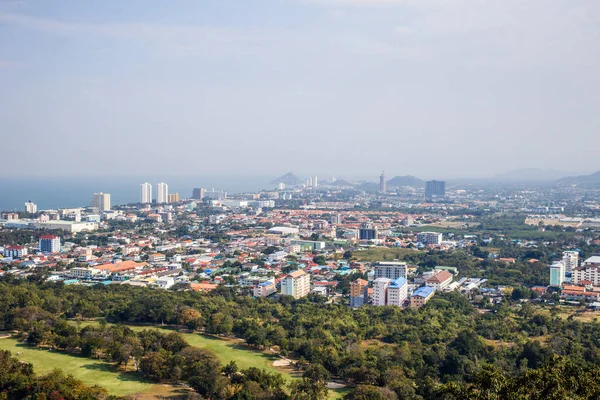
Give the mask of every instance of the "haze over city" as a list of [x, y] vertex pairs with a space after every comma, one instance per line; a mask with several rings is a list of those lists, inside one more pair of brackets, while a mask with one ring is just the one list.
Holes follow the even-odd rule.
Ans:
[[[590, 173], [600, 168], [595, 159], [600, 143], [597, 97], [600, 87], [597, 71], [600, 67], [600, 3], [596, 1], [548, 0], [517, 1], [366, 0], [156, 1], [109, 1], [95, 2], [49, 1], [0, 1], [0, 131], [4, 149], [1, 176], [104, 176], [154, 174], [186, 175], [203, 174], [276, 176], [290, 170], [305, 174], [376, 176], [384, 167], [390, 176], [408, 174], [424, 177], [484, 177], [519, 168], [552, 168], [577, 173]], [[569, 158], [560, 155], [566, 146], [572, 147]]]

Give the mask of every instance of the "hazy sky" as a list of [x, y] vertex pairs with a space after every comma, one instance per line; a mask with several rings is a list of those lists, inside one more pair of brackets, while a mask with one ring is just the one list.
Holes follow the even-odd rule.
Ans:
[[589, 173], [600, 168], [600, 0], [166, 0], [38, 1], [0, 0], [0, 137], [2, 145], [0, 176], [49, 175], [231, 174], [279, 175], [290, 170], [302, 174], [377, 176], [384, 167], [388, 176], [410, 174], [422, 177], [478, 177], [528, 166]]

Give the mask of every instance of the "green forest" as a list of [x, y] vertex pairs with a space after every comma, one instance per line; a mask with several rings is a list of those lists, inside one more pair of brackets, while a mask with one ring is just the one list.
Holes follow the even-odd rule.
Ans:
[[[79, 354], [86, 357], [103, 357], [117, 364], [132, 363], [142, 376], [157, 382], [184, 381], [205, 399], [324, 399], [327, 395], [326, 381], [337, 381], [355, 389], [346, 398], [353, 399], [476, 399], [599, 398], [600, 390], [594, 372], [600, 364], [600, 324], [561, 318], [551, 310], [536, 308], [527, 303], [517, 306], [508, 299], [484, 314], [473, 307], [465, 296], [455, 293], [438, 294], [424, 307], [418, 310], [389, 307], [365, 307], [355, 310], [339, 304], [324, 304], [312, 298], [297, 300], [285, 297], [275, 300], [238, 296], [225, 287], [207, 295], [186, 291], [161, 291], [116, 285], [87, 287], [58, 284], [41, 284], [5, 278], [0, 283], [0, 329], [16, 331], [30, 345]], [[282, 376], [255, 368], [240, 371], [235, 364], [221, 365], [216, 356], [205, 349], [190, 348], [181, 335], [150, 330], [134, 331], [119, 323], [166, 324], [208, 334], [242, 338], [250, 346], [260, 349], [270, 348], [293, 359], [303, 371], [303, 377], [286, 386]], [[24, 374], [23, 382], [41, 382], [44, 378], [32, 378], [29, 370], [0, 375], [6, 398], [21, 398], [23, 387], [16, 384], [14, 374]], [[96, 318], [112, 323], [80, 327], [68, 321], [74, 318]], [[80, 388], [67, 398], [85, 398], [87, 391]]]

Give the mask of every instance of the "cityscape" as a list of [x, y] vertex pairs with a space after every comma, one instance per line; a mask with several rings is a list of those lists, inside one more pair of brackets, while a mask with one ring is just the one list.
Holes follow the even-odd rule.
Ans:
[[600, 400], [600, 120], [598, 110], [600, 58], [600, 2], [596, 0], [411, 0], [46, 1], [3, 0], [0, 9], [0, 400]]

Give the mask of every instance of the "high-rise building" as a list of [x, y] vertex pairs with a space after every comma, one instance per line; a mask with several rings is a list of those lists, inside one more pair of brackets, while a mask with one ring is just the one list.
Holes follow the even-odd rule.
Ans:
[[405, 278], [399, 277], [391, 282], [387, 288], [386, 304], [393, 306], [402, 307], [404, 303], [408, 296], [408, 283]]
[[287, 295], [292, 296], [297, 299], [304, 297], [309, 294], [310, 290], [310, 275], [303, 270], [297, 270], [285, 276], [281, 281], [281, 295]]
[[445, 197], [445, 191], [446, 181], [439, 181], [433, 180], [431, 181], [427, 181], [425, 187], [425, 198], [431, 199], [435, 197]]
[[193, 189], [192, 198], [195, 199], [200, 200], [204, 199], [205, 195], [205, 189], [203, 188], [195, 188]]
[[407, 279], [407, 265], [405, 262], [391, 261], [381, 261], [376, 263], [374, 268], [375, 278], [388, 278], [394, 280], [401, 277]]
[[162, 182], [156, 185], [157, 191], [156, 202], [159, 204], [164, 204], [168, 202], [168, 186], [166, 183]]
[[378, 238], [378, 233], [377, 229], [373, 224], [369, 223], [362, 223], [359, 229], [359, 239], [362, 240], [374, 240]]
[[152, 202], [152, 185], [147, 182], [140, 185], [140, 203], [145, 204], [151, 204]]
[[550, 265], [550, 286], [560, 287], [565, 279], [565, 266], [562, 261], [558, 261]]
[[45, 252], [52, 253], [60, 252], [61, 244], [60, 237], [53, 235], [42, 235], [39, 240], [39, 247], [41, 252]]
[[318, 186], [318, 178], [319, 177], [315, 176], [313, 181], [313, 185], [316, 189]]
[[574, 269], [578, 267], [578, 260], [579, 252], [577, 251], [564, 251], [562, 260], [565, 266], [565, 271], [571, 273]]
[[387, 291], [388, 287], [392, 281], [391, 279], [382, 277], [380, 278], [376, 278], [373, 283], [373, 305], [382, 306], [387, 305]]
[[358, 279], [350, 283], [350, 307], [354, 308], [358, 308], [362, 306], [367, 303], [368, 299], [368, 282], [362, 279]]
[[443, 239], [443, 235], [442, 233], [434, 232], [422, 232], [417, 234], [417, 241], [423, 244], [424, 245], [428, 245], [432, 244], [435, 245], [441, 244], [441, 243]]
[[174, 193], [172, 194], [168, 194], [168, 203], [178, 203], [179, 201], [179, 195], [178, 193]]
[[29, 201], [25, 203], [25, 212], [30, 213], [36, 213], [37, 211], [37, 205], [30, 200]]
[[385, 193], [386, 193], [386, 180], [385, 173], [384, 170], [380, 176], [379, 187], [380, 192]]
[[94, 208], [98, 208], [101, 211], [108, 211], [111, 209], [111, 205], [110, 194], [106, 193], [98, 192], [100, 193], [94, 193], [92, 197], [92, 199], [90, 203], [90, 207]]
[[212, 191], [209, 191], [205, 192], [204, 196], [209, 199], [214, 200], [223, 200], [227, 199], [227, 192], [221, 191], [215, 191], [213, 187]]

